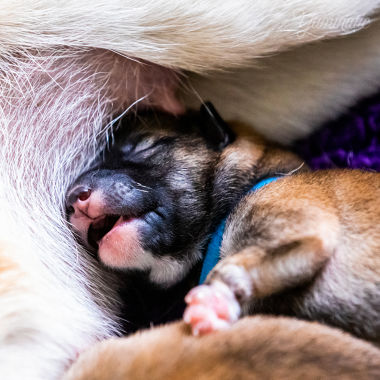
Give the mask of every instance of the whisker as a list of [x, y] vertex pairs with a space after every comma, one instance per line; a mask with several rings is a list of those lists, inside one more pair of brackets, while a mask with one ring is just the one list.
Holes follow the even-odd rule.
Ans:
[[305, 164], [305, 162], [302, 162], [298, 167], [286, 173], [280, 172], [275, 172], [275, 174], [286, 176], [290, 176], [301, 169]]

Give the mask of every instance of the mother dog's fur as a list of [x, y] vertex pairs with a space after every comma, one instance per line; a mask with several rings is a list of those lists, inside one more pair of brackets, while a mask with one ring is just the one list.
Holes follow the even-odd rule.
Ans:
[[[338, 1], [254, 1], [249, 0], [214, 2], [195, 2], [140, 1], [138, 6], [131, 1], [54, 2], [50, 0], [30, 1], [12, 0], [0, 5], [0, 142], [1, 179], [0, 184], [0, 236], [4, 253], [1, 257], [2, 274], [12, 273], [11, 290], [1, 294], [0, 366], [3, 379], [53, 379], [59, 377], [76, 354], [98, 340], [119, 332], [116, 318], [117, 302], [111, 280], [77, 246], [64, 221], [62, 210], [65, 190], [95, 151], [97, 138], [104, 144], [114, 114], [124, 111], [135, 101], [141, 98], [140, 107], [156, 106], [175, 113], [181, 110], [174, 97], [176, 77], [173, 71], [154, 66], [157, 73], [151, 81], [152, 70], [144, 64], [126, 60], [110, 51], [173, 68], [203, 73], [216, 69], [250, 67], [252, 59], [318, 40], [340, 36], [356, 31], [368, 25], [380, 2], [371, 0]], [[249, 119], [268, 135], [283, 141], [309, 131], [340, 112], [360, 97], [374, 92], [380, 82], [379, 68], [380, 54], [378, 47], [379, 23], [374, 23], [365, 30], [346, 38], [298, 48], [261, 62], [265, 69], [252, 69], [209, 76], [209, 83], [185, 82], [185, 91], [192, 87], [202, 94], [209, 88], [216, 93], [214, 102], [230, 116]], [[237, 104], [228, 96], [222, 99], [221, 94], [241, 94]], [[215, 89], [218, 81], [226, 83], [228, 90]], [[356, 21], [349, 23], [339, 21], [349, 19]], [[11, 270], [7, 263], [10, 257]]]

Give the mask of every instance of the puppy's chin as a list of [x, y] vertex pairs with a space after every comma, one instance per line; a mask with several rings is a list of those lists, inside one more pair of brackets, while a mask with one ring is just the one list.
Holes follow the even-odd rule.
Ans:
[[138, 219], [132, 219], [134, 220], [124, 221], [122, 220], [115, 225], [112, 230], [107, 233], [101, 240], [99, 243], [98, 254], [99, 258], [103, 264], [112, 268], [127, 269], [145, 269], [144, 260], [145, 253], [141, 246], [139, 238], [139, 224], [143, 222]]
[[191, 260], [186, 261], [176, 259], [168, 255], [161, 256], [157, 256], [148, 251], [143, 249], [141, 245], [141, 232], [146, 226], [146, 222], [140, 218], [124, 221], [121, 219], [115, 225], [102, 239], [99, 243], [98, 256], [102, 263], [109, 267], [122, 270], [125, 269], [149, 271], [149, 279], [154, 283], [163, 287], [167, 287], [172, 285], [181, 280], [188, 272], [192, 265]]

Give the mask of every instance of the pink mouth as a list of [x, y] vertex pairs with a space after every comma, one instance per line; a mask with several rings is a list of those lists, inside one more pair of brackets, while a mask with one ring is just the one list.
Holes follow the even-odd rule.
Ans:
[[98, 241], [98, 257], [103, 264], [113, 268], [134, 268], [140, 261], [143, 256], [143, 252], [140, 241], [139, 225], [142, 220], [141, 218], [131, 218], [119, 217], [119, 218], [109, 231]]
[[97, 249], [105, 237], [109, 238], [112, 233], [113, 233], [122, 226], [124, 226], [129, 223], [139, 218], [114, 215], [105, 215], [92, 223], [89, 228], [87, 238], [89, 245]]
[[119, 229], [124, 226], [139, 218], [130, 217], [132, 218], [127, 218], [123, 216], [120, 216], [120, 217], [113, 226], [109, 232], [104, 235], [101, 239], [97, 241], [97, 244], [100, 246], [103, 240], [108, 239], [110, 239], [112, 234]]

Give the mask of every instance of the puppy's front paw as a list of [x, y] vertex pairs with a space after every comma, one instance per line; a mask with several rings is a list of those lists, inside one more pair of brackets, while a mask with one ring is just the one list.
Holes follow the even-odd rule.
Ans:
[[235, 297], [233, 292], [223, 283], [216, 281], [209, 285], [200, 285], [191, 290], [185, 298], [185, 300], [188, 305], [184, 314], [184, 321], [191, 326], [193, 335], [203, 335], [211, 332], [228, 328], [233, 323], [237, 320], [240, 314], [240, 306]]

